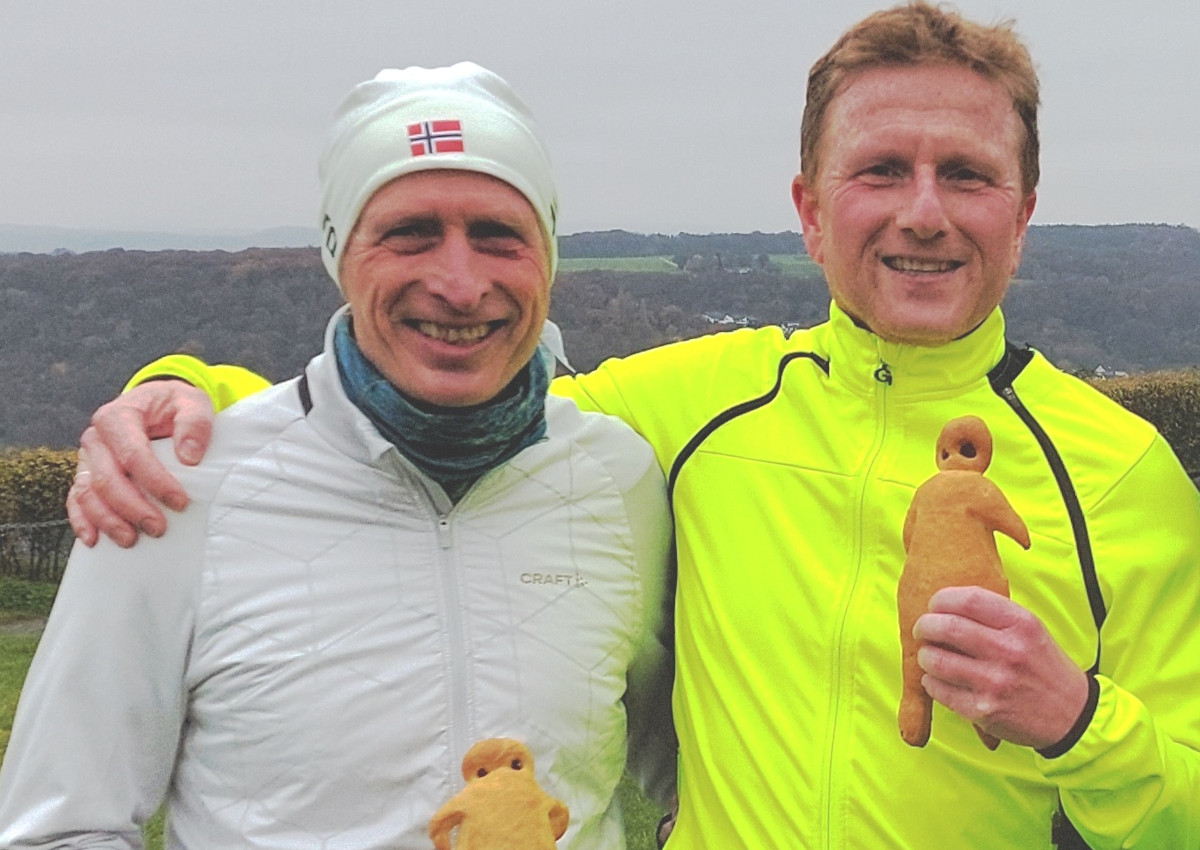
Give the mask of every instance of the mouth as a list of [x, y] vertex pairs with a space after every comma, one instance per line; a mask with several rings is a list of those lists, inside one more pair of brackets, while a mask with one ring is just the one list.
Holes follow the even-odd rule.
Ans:
[[885, 256], [882, 260], [883, 264], [894, 271], [910, 274], [942, 274], [951, 272], [963, 266], [965, 262], [953, 260], [938, 260], [899, 256]]
[[463, 326], [443, 324], [431, 321], [411, 319], [403, 323], [426, 337], [452, 345], [466, 347], [474, 344], [486, 338], [506, 324], [504, 319]]

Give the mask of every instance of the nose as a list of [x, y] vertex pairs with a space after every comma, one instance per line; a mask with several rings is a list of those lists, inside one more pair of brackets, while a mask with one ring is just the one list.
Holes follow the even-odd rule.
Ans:
[[914, 177], [897, 216], [897, 223], [900, 228], [911, 233], [919, 240], [928, 241], [945, 235], [949, 227], [940, 187], [935, 174], [919, 171]]
[[425, 286], [430, 293], [443, 301], [455, 311], [466, 313], [478, 307], [491, 288], [491, 279], [466, 234], [452, 229], [446, 235], [440, 246], [428, 256], [429, 261], [424, 274]]

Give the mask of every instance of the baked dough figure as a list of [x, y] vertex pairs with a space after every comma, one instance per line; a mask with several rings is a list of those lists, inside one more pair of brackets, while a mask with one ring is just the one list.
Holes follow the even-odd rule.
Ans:
[[[920, 643], [913, 635], [914, 622], [927, 611], [930, 598], [940, 588], [951, 586], [977, 586], [1008, 596], [1009, 586], [1002, 569], [993, 534], [999, 530], [1028, 550], [1030, 542], [1027, 528], [997, 486], [983, 476], [992, 456], [992, 437], [985, 423], [977, 416], [965, 416], [946, 423], [937, 442], [937, 473], [916, 490], [905, 520], [903, 540], [907, 556], [897, 592], [903, 662], [903, 691], [898, 718], [902, 738], [912, 746], [923, 747], [929, 739], [932, 720], [932, 699], [921, 684], [923, 672], [916, 659]], [[997, 748], [999, 740], [975, 726], [980, 738], [991, 749]]]
[[430, 822], [429, 833], [437, 850], [451, 850], [451, 829], [459, 827], [453, 847], [461, 850], [552, 850], [567, 828], [569, 816], [567, 805], [543, 792], [535, 780], [533, 757], [521, 742], [507, 738], [494, 738], [481, 741], [470, 748], [463, 760], [462, 773], [468, 785], [438, 810]]

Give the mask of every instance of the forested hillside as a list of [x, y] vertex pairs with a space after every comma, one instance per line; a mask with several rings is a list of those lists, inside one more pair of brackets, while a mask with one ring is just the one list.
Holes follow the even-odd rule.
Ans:
[[[93, 408], [117, 392], [132, 370], [152, 358], [182, 349], [215, 361], [241, 362], [277, 380], [294, 375], [319, 347], [326, 319], [340, 301], [314, 249], [254, 249], [240, 252], [111, 251], [70, 255], [0, 254], [0, 445], [73, 445]], [[1008, 302], [1010, 338], [1037, 346], [1066, 368], [1091, 370], [1099, 364], [1132, 372], [1200, 364], [1200, 232], [1182, 227], [1132, 225], [1107, 227], [1036, 227], [1031, 230], [1025, 260]], [[722, 328], [704, 319], [704, 313], [761, 323], [813, 324], [826, 316], [828, 297], [815, 266], [801, 275], [725, 263], [725, 271], [690, 273], [563, 272], [554, 290], [552, 315], [562, 326], [569, 354], [577, 368], [591, 368], [603, 358]], [[617, 231], [564, 237], [564, 256], [666, 256], [680, 263], [694, 256], [761, 257], [799, 250], [797, 234], [643, 236]]]

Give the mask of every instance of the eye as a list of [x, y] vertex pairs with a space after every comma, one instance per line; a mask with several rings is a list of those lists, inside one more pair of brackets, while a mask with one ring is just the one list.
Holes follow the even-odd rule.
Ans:
[[968, 441], [963, 443], [960, 449], [962, 456], [968, 458], [974, 458], [977, 454], [977, 450], [974, 444]]
[[904, 178], [904, 171], [898, 163], [887, 161], [872, 164], [859, 172], [858, 176], [861, 181], [872, 186], [889, 186]]
[[488, 772], [486, 768], [480, 768], [477, 772], [477, 776], [481, 778], [487, 776]]
[[492, 220], [482, 220], [469, 224], [468, 235], [471, 241], [481, 252], [504, 256], [515, 255], [530, 242], [520, 230], [504, 222]]
[[433, 248], [442, 234], [442, 228], [436, 220], [416, 219], [394, 225], [386, 230], [380, 240], [381, 244], [393, 251], [403, 254], [414, 254]]
[[515, 759], [511, 761], [511, 766], [513, 770], [521, 770], [523, 766], [523, 762], [519, 759]]
[[975, 188], [990, 185], [991, 181], [984, 173], [972, 167], [965, 165], [957, 164], [949, 167], [944, 171], [944, 176], [947, 181], [963, 188]]

